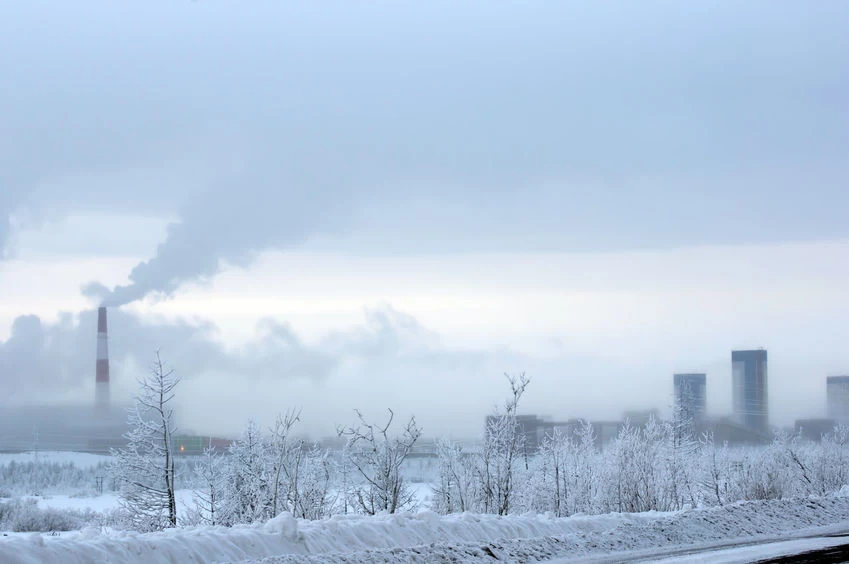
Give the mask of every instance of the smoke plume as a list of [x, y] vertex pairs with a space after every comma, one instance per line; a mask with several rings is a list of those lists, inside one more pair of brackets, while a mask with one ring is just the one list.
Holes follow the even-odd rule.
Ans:
[[296, 176], [273, 168], [231, 175], [227, 181], [221, 180], [215, 187], [192, 194], [182, 205], [179, 214], [180, 220], [169, 225], [166, 238], [158, 247], [153, 257], [136, 265], [129, 274], [130, 283], [110, 289], [97, 282], [91, 282], [83, 288], [83, 293], [111, 308], [139, 300], [152, 293], [171, 295], [183, 282], [209, 279], [220, 271], [223, 261], [237, 266], [248, 266], [259, 252], [269, 249], [279, 249], [299, 244], [312, 235], [339, 228], [343, 216], [338, 212], [349, 206], [348, 199], [332, 177]]

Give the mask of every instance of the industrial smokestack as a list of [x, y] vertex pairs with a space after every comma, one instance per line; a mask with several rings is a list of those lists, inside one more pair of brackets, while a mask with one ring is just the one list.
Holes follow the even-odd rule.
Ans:
[[99, 307], [98, 312], [97, 357], [96, 364], [96, 383], [95, 404], [98, 411], [108, 411], [110, 402], [109, 383], [109, 364], [108, 347], [107, 324], [107, 312], [106, 307]]

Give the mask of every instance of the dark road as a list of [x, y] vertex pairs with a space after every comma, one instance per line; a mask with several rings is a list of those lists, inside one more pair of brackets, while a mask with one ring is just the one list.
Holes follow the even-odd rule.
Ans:
[[802, 553], [756, 561], [760, 564], [791, 564], [814, 563], [828, 564], [849, 562], [849, 543], [845, 544]]

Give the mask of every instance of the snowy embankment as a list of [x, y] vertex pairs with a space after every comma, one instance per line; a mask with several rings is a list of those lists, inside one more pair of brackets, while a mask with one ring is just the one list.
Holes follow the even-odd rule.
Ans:
[[535, 515], [512, 516], [505, 518], [490, 515], [464, 514], [440, 517], [432, 513], [378, 516], [341, 516], [321, 521], [298, 521], [285, 514], [261, 526], [225, 528], [205, 527], [178, 529], [152, 534], [104, 533], [94, 528], [55, 536], [36, 534], [0, 536], [0, 562], [81, 562], [104, 561], [139, 562], [213, 562], [269, 559], [273, 562], [317, 561], [322, 562], [362, 561], [377, 562], [417, 561], [470, 561], [498, 556], [507, 560], [533, 561], [565, 556], [583, 556], [695, 543], [800, 535], [806, 529], [844, 523], [849, 529], [849, 497], [830, 497], [815, 499], [739, 503], [730, 506], [666, 513], [618, 514], [557, 518]]

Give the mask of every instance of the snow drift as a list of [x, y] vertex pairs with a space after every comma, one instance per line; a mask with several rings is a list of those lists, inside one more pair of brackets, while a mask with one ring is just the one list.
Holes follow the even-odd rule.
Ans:
[[0, 561], [12, 563], [117, 561], [126, 562], [211, 562], [252, 560], [270, 558], [274, 561], [294, 561], [315, 558], [325, 561], [360, 559], [364, 561], [387, 561], [413, 558], [417, 547], [427, 547], [428, 554], [452, 553], [460, 559], [470, 559], [489, 543], [500, 543], [497, 549], [508, 557], [527, 560], [566, 555], [577, 555], [730, 539], [736, 537], [753, 538], [766, 535], [798, 534], [801, 529], [849, 521], [849, 497], [834, 496], [827, 498], [740, 503], [728, 506], [666, 513], [613, 514], [559, 518], [540, 515], [498, 516], [465, 513], [441, 517], [432, 512], [374, 516], [339, 516], [319, 521], [302, 521], [284, 513], [264, 524], [255, 526], [178, 528], [156, 533], [103, 532], [93, 529], [53, 536], [38, 534], [0, 536]]

